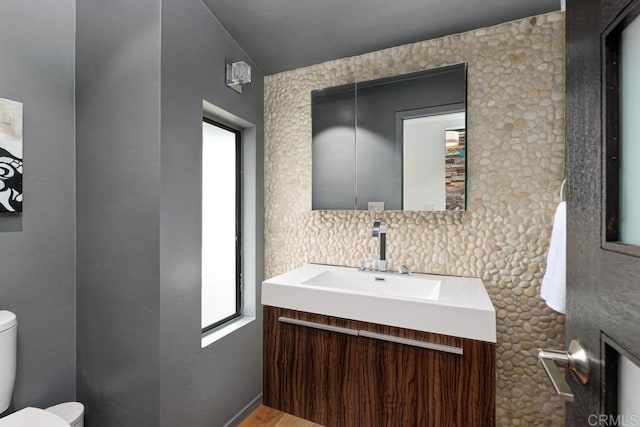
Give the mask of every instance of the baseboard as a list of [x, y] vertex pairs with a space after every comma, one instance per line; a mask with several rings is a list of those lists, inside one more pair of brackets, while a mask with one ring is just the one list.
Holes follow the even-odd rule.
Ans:
[[262, 403], [262, 392], [243, 408], [229, 421], [223, 427], [235, 427], [237, 426]]

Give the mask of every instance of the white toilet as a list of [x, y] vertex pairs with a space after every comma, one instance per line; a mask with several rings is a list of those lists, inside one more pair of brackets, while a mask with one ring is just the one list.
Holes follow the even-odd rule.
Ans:
[[[25, 408], [0, 419], [0, 427], [84, 427], [84, 408], [82, 404], [77, 402], [67, 402], [47, 408], [46, 410], [30, 407]], [[14, 313], [0, 310], [0, 414], [7, 410], [10, 404], [16, 375], [17, 351], [17, 320]]]

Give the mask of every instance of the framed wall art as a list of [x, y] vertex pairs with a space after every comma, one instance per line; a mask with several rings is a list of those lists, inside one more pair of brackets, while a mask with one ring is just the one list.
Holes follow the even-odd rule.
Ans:
[[0, 213], [13, 213], [22, 212], [23, 198], [22, 182], [23, 174], [23, 104], [18, 102], [6, 99], [0, 98]]

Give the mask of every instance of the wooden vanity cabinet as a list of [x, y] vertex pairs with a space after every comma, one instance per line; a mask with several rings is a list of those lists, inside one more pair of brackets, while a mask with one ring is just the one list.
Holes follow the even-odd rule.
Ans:
[[[268, 406], [326, 426], [398, 427], [429, 426], [491, 427], [495, 425], [495, 343], [471, 340], [319, 315], [274, 307], [264, 306], [264, 354], [263, 403]], [[423, 348], [408, 344], [386, 341], [390, 338], [408, 339], [412, 343], [436, 344], [437, 349]], [[286, 323], [288, 319], [313, 323], [304, 325]], [[327, 325], [336, 331], [318, 329], [315, 325]], [[463, 354], [453, 354], [450, 350], [461, 351]]]

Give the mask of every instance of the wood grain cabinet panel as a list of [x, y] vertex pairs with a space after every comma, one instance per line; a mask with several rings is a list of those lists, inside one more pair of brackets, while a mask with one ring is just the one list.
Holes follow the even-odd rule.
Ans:
[[[326, 426], [398, 427], [403, 426], [433, 426], [490, 427], [495, 425], [495, 344], [361, 322], [265, 306], [264, 311], [264, 367], [263, 400], [265, 405]], [[370, 338], [279, 322], [280, 316], [358, 331], [366, 331], [462, 349], [462, 355]]]

